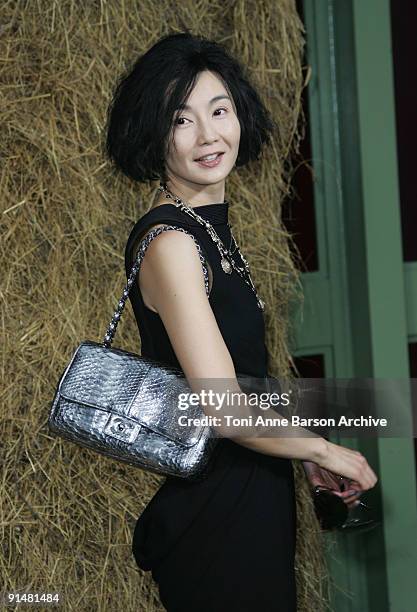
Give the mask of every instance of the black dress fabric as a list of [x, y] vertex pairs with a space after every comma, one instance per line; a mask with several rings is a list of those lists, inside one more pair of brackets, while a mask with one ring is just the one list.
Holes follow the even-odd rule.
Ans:
[[[132, 551], [139, 568], [150, 572], [158, 585], [161, 602], [169, 612], [297, 612], [294, 565], [296, 533], [296, 509], [292, 460], [262, 454], [223, 438], [217, 444], [209, 472], [203, 481], [194, 482], [168, 476], [137, 520], [133, 536]], [[213, 272], [213, 281], [209, 301], [237, 372], [256, 377], [268, 377], [268, 367], [263, 313], [258, 307], [255, 294], [237, 273], [225, 274], [221, 267], [218, 250], [204, 229], [191, 217], [172, 204], [163, 204], [149, 211], [138, 220], [129, 236], [125, 253], [125, 264], [127, 276], [134, 260], [139, 239], [155, 224], [168, 223], [189, 230], [197, 239]], [[141, 355], [180, 367], [163, 324], [158, 314], [145, 306], [137, 282], [130, 291], [130, 298], [141, 337]], [[197, 213], [212, 224], [225, 245], [229, 247], [231, 236], [228, 221], [229, 203], [221, 203], [193, 207]], [[244, 264], [236, 251], [233, 256], [240, 267]]]

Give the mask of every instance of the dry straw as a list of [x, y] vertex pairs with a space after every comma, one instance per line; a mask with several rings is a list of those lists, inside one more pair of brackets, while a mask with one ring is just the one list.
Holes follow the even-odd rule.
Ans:
[[[261, 296], [267, 301], [267, 337], [272, 375], [290, 376], [290, 346], [289, 310], [300, 297], [298, 273], [289, 251], [289, 237], [280, 220], [281, 204], [290, 193], [290, 159], [297, 151], [304, 127], [300, 101], [303, 85], [302, 55], [305, 35], [292, 0], [262, 2], [254, 0], [182, 2], [121, 0], [80, 2], [71, 0], [2, 0], [1, 25], [1, 128], [2, 315], [1, 508], [1, 540], [0, 571], [3, 590], [61, 591], [65, 610], [152, 611], [162, 610], [152, 578], [138, 569], [130, 552], [133, 524], [161, 483], [161, 478], [113, 461], [52, 436], [45, 425], [56, 382], [77, 344], [84, 339], [101, 340], [125, 281], [123, 265], [124, 248], [131, 226], [147, 210], [156, 185], [143, 188], [113, 173], [102, 153], [106, 110], [117, 75], [163, 34], [188, 29], [223, 43], [243, 61], [279, 126], [273, 148], [259, 163], [231, 175], [226, 188], [235, 235], [249, 261]], [[326, 610], [328, 580], [322, 552], [323, 545], [300, 464], [295, 463], [297, 480], [298, 527], [297, 572], [299, 611]], [[117, 334], [117, 346], [140, 353], [139, 335], [129, 306]]]

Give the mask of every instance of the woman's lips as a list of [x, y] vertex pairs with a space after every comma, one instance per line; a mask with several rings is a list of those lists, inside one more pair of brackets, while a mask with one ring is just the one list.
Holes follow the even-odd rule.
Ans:
[[221, 163], [224, 153], [220, 153], [214, 160], [208, 161], [199, 160], [195, 160], [199, 165], [203, 167], [210, 168], [217, 166]]

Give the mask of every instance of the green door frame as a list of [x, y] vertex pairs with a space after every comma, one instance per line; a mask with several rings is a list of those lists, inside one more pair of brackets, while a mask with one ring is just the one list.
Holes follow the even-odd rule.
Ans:
[[[295, 313], [296, 338], [293, 355], [325, 354], [326, 377], [351, 378], [409, 378], [408, 343], [417, 336], [417, 264], [403, 264], [397, 166], [393, 72], [391, 48], [390, 9], [388, 0], [304, 0], [308, 63], [312, 68], [312, 78], [308, 88], [318, 243], [320, 271], [303, 274], [305, 303], [302, 315]], [[363, 452], [378, 474], [380, 486], [372, 492], [383, 516], [383, 527], [368, 534], [329, 536], [331, 543], [336, 538], [336, 551], [328, 552], [330, 568], [334, 584], [332, 605], [335, 612], [409, 612], [417, 609], [417, 505], [415, 465], [413, 439], [407, 439], [335, 439], [341, 443]], [[409, 425], [412, 432], [410, 408]]]

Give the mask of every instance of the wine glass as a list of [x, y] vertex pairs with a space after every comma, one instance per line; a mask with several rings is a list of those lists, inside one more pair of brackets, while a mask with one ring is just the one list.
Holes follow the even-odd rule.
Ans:
[[318, 519], [323, 530], [329, 530], [336, 529], [346, 532], [363, 532], [368, 531], [378, 526], [381, 522], [375, 515], [374, 509], [366, 502], [359, 500], [359, 504], [351, 508], [348, 507], [341, 497], [335, 494], [331, 488], [323, 485], [317, 485], [313, 491], [313, 502], [315, 511]]

